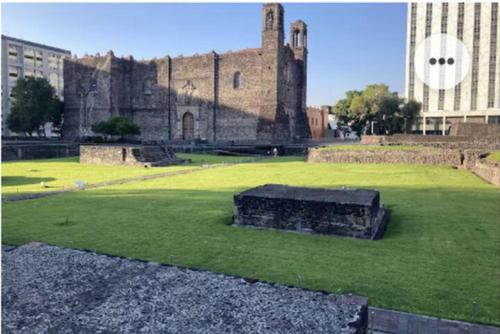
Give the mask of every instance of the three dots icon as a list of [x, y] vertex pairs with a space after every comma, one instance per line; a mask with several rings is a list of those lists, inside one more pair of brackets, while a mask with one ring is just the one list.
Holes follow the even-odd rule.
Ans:
[[453, 65], [454, 63], [454, 58], [451, 58], [451, 57], [446, 60], [445, 58], [441, 58], [437, 59], [433, 57], [429, 59], [430, 66], [431, 65], [436, 65], [438, 62], [440, 66], [441, 65], [445, 65], [446, 63], [449, 65]]

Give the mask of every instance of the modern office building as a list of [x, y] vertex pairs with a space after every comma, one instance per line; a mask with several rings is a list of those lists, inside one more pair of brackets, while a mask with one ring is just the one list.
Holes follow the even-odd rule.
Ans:
[[[12, 135], [7, 126], [7, 116], [9, 112], [9, 99], [12, 89], [16, 84], [18, 78], [31, 76], [47, 78], [54, 88], [58, 96], [62, 99], [64, 87], [63, 78], [63, 58], [71, 55], [70, 51], [6, 36], [2, 35], [2, 77], [1, 81], [2, 93], [2, 110], [1, 114], [2, 120], [2, 136], [7, 136]], [[50, 135], [50, 126], [48, 130]]]
[[408, 3], [406, 73], [405, 98], [414, 99], [422, 103], [421, 117], [415, 131], [425, 134], [445, 134], [453, 122], [500, 123], [500, 49], [499, 8], [498, 3]]

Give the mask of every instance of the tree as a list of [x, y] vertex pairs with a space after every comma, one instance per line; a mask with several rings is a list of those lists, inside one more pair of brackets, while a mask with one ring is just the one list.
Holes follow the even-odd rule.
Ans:
[[404, 102], [396, 95], [387, 95], [381, 97], [377, 103], [377, 107], [378, 111], [375, 116], [379, 131], [380, 131], [384, 134], [391, 134], [400, 131], [401, 127], [401, 119], [399, 114], [400, 110], [399, 111], [400, 105]]
[[333, 107], [333, 112], [337, 117], [338, 121], [337, 125], [339, 129], [345, 133], [347, 128], [349, 128], [358, 133], [358, 130], [362, 130], [360, 126], [359, 121], [353, 114], [351, 108], [352, 100], [362, 95], [362, 91], [353, 90], [346, 92], [346, 98], [339, 100]]
[[10, 113], [7, 120], [8, 126], [11, 131], [19, 133], [25, 133], [31, 137], [34, 130], [40, 135], [45, 136], [44, 125], [48, 122], [53, 122], [56, 127], [61, 125], [62, 113], [63, 112], [62, 103], [56, 95], [54, 89], [50, 84], [46, 78], [40, 78], [29, 77], [18, 79], [16, 85], [12, 90]]
[[132, 122], [128, 119], [124, 117], [113, 117], [107, 121], [103, 121], [92, 125], [92, 132], [99, 133], [110, 136], [120, 136], [120, 139], [123, 139], [125, 135], [139, 135], [141, 132], [140, 127]]
[[416, 121], [421, 109], [421, 103], [418, 102], [414, 100], [410, 100], [405, 103], [404, 104], [401, 109], [401, 115], [403, 118], [403, 132], [406, 133], [409, 131], [411, 131], [411, 127], [415, 122]]
[[[394, 92], [390, 92], [388, 86], [384, 84], [373, 84], [368, 86], [362, 91], [347, 91], [346, 98], [337, 102], [333, 109], [338, 116], [340, 128], [348, 126], [360, 136], [363, 132], [372, 133], [372, 128], [374, 133], [380, 133], [389, 134], [408, 131], [415, 120], [420, 110], [420, 104], [414, 101], [409, 101], [406, 103]], [[377, 127], [373, 127], [374, 123]]]

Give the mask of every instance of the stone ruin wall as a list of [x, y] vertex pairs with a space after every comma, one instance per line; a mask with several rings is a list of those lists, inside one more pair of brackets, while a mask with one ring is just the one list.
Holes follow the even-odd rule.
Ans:
[[80, 145], [80, 163], [85, 164], [114, 165], [124, 165], [148, 167], [157, 166], [164, 166], [177, 164], [183, 162], [177, 159], [172, 149], [163, 147], [150, 145], [146, 146], [136, 145]]
[[480, 177], [488, 182], [497, 186], [500, 186], [500, 163], [491, 161], [483, 158], [477, 161], [471, 169], [474, 173]]
[[327, 150], [319, 148], [310, 148], [308, 154], [308, 162], [317, 163], [360, 163], [393, 164], [399, 163], [406, 164], [420, 164], [443, 165], [452, 166], [469, 170], [476, 174], [485, 180], [495, 185], [500, 186], [500, 165], [485, 158], [493, 150], [487, 149], [450, 149], [434, 148], [410, 150], [383, 150], [379, 149], [375, 150]]
[[426, 146], [447, 149], [459, 149], [463, 150], [470, 149], [476, 149], [493, 150], [500, 149], [500, 136], [469, 137], [463, 136], [444, 136], [430, 135], [426, 136], [409, 134], [395, 134], [390, 136], [363, 136], [360, 143], [367, 145], [377, 145], [381, 144], [386, 145], [410, 145]]
[[321, 163], [364, 163], [387, 164], [424, 164], [441, 165], [462, 166], [462, 156], [459, 150], [410, 150], [406, 151], [384, 150], [332, 150], [316, 149], [314, 148], [309, 150], [308, 157], [308, 162]]
[[452, 124], [450, 129], [449, 136], [475, 137], [500, 137], [500, 124], [490, 124], [468, 123], [464, 123], [456, 123]]

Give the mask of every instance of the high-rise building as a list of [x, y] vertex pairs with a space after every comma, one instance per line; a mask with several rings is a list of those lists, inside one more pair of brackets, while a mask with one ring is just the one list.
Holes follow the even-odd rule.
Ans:
[[453, 122], [500, 123], [500, 49], [499, 8], [498, 3], [434, 3], [408, 3], [406, 73], [405, 98], [417, 100], [422, 103], [420, 118], [415, 130], [424, 134], [445, 134]]
[[1, 81], [2, 93], [2, 136], [9, 136], [11, 134], [7, 126], [7, 116], [9, 113], [9, 101], [12, 89], [16, 84], [18, 78], [31, 76], [40, 77], [45, 77], [51, 84], [54, 88], [58, 96], [62, 99], [64, 90], [63, 75], [63, 59], [71, 55], [70, 51], [32, 42], [27, 41], [2, 35], [2, 77]]

